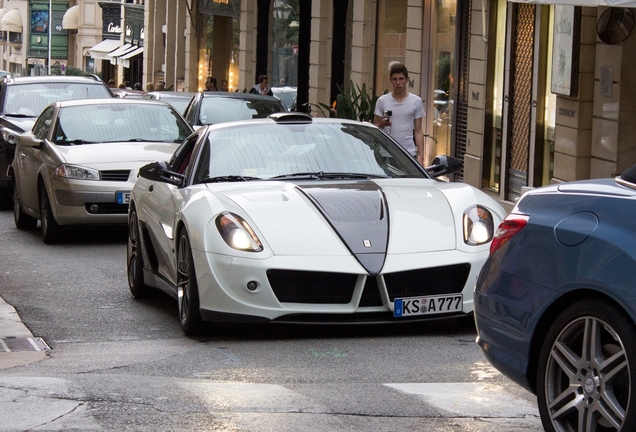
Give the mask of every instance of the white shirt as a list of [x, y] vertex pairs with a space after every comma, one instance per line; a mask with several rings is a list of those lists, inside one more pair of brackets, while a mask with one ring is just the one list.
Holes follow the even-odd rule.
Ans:
[[392, 92], [379, 97], [375, 109], [374, 114], [384, 118], [384, 110], [392, 110], [391, 125], [384, 128], [385, 131], [408, 151], [413, 155], [417, 155], [417, 150], [414, 140], [414, 121], [425, 116], [422, 99], [418, 96], [409, 92], [405, 99], [401, 102], [397, 102], [393, 97]]

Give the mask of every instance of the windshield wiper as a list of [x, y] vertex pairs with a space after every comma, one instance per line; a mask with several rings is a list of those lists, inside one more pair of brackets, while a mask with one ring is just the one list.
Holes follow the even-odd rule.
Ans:
[[245, 181], [256, 180], [261, 180], [261, 178], [257, 177], [242, 176], [236, 175], [230, 175], [226, 176], [219, 176], [206, 178], [201, 181], [201, 183], [206, 183], [227, 182]]
[[74, 145], [91, 144], [95, 143], [95, 142], [83, 140], [84, 139], [75, 139], [73, 140], [66, 140], [58, 141], [57, 140], [56, 145]]
[[328, 172], [320, 171], [318, 172], [309, 172], [293, 173], [275, 176], [270, 178], [271, 179], [305, 178], [312, 179], [360, 179], [381, 178], [385, 178], [388, 176], [380, 175], [369, 174], [355, 173], [348, 173]]
[[18, 113], [7, 113], [6, 116], [22, 118], [31, 118], [36, 117], [35, 115], [31, 115]]

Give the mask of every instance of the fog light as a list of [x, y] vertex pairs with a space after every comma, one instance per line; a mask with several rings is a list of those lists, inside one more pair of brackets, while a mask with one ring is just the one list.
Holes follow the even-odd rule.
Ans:
[[255, 281], [251, 281], [247, 283], [247, 289], [250, 291], [255, 291], [258, 287], [258, 283]]
[[97, 214], [99, 210], [99, 205], [95, 204], [91, 204], [89, 208], [90, 213]]

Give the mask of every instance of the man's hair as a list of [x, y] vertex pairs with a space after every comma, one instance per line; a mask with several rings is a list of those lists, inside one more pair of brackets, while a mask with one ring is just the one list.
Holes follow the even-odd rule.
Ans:
[[264, 80], [268, 80], [268, 79], [267, 75], [260, 75], [258, 78], [258, 83], [262, 83]]
[[405, 77], [408, 77], [408, 71], [405, 65], [401, 63], [397, 62], [393, 63], [390, 67], [390, 75], [388, 76], [392, 77], [395, 73], [396, 74], [402, 73]]

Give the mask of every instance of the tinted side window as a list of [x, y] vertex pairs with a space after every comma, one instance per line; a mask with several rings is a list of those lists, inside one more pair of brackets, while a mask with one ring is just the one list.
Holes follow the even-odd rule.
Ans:
[[44, 139], [47, 134], [52, 122], [54, 111], [54, 107], [47, 107], [42, 113], [37, 121], [33, 127], [32, 131], [35, 137], [39, 139]]

